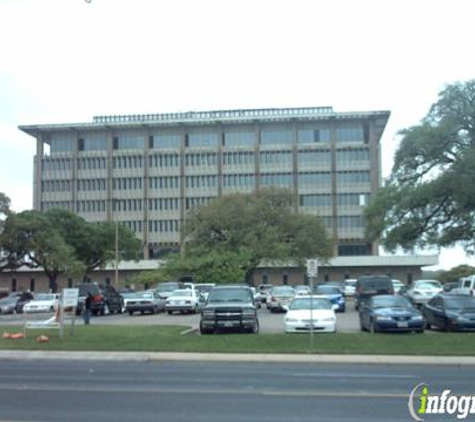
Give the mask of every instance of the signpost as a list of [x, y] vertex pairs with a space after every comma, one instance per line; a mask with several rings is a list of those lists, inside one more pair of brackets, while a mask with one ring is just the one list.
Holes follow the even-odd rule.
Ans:
[[79, 288], [65, 288], [62, 293], [62, 297], [60, 305], [60, 338], [62, 339], [64, 335], [64, 312], [65, 308], [71, 308], [72, 310], [71, 335], [72, 333], [73, 335], [75, 323], [76, 309], [78, 305], [79, 293]]
[[314, 345], [314, 334], [313, 311], [313, 279], [317, 277], [318, 273], [318, 260], [314, 259], [307, 260], [306, 269], [307, 275], [309, 279], [310, 289], [311, 290], [310, 297], [310, 349], [313, 353]]

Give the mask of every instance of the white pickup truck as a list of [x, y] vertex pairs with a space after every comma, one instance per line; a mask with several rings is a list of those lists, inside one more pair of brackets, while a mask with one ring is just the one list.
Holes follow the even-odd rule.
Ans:
[[458, 286], [450, 291], [452, 292], [450, 293], [457, 294], [465, 294], [473, 296], [475, 296], [475, 275], [471, 275], [473, 276], [466, 277], [459, 279]]

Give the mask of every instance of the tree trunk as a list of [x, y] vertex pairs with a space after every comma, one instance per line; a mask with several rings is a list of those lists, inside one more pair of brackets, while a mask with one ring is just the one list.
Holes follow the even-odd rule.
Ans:
[[49, 278], [49, 287], [51, 292], [53, 293], [57, 293], [58, 288], [57, 281], [57, 276], [55, 275], [50, 275]]

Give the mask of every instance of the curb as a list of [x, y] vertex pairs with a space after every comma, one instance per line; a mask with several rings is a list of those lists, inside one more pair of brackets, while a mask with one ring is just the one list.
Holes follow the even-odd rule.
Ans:
[[475, 366], [475, 357], [459, 356], [405, 356], [383, 355], [302, 355], [266, 354], [202, 353], [154, 352], [117, 352], [61, 351], [36, 351], [0, 350], [0, 360], [13, 361], [100, 361], [133, 362], [236, 362], [259, 363], [302, 363], [325, 364], [356, 364], [379, 365], [438, 365], [461, 366]]

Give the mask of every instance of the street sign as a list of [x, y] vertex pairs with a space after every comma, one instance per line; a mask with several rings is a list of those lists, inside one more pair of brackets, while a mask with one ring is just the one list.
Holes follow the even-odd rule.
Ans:
[[62, 306], [65, 307], [77, 307], [78, 303], [79, 289], [75, 288], [65, 288], [64, 290], [63, 288], [62, 302]]
[[307, 260], [306, 268], [307, 274], [308, 277], [313, 278], [317, 276], [318, 274], [318, 260], [316, 259], [311, 259]]

